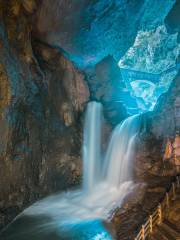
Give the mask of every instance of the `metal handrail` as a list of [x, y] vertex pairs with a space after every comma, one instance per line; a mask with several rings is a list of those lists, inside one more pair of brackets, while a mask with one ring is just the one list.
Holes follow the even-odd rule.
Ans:
[[171, 200], [174, 200], [176, 197], [176, 193], [178, 188], [180, 188], [180, 176], [176, 176], [176, 181], [172, 182], [170, 190], [166, 192], [166, 194], [163, 200], [158, 206], [154, 212], [149, 216], [147, 221], [143, 224], [140, 230], [134, 240], [145, 240], [147, 236], [153, 233], [153, 230], [155, 226], [160, 224], [167, 213], [168, 210], [171, 203]]

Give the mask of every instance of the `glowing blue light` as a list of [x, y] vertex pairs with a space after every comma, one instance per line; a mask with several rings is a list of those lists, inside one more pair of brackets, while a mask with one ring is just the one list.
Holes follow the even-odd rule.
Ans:
[[59, 231], [59, 235], [69, 239], [84, 240], [112, 240], [112, 236], [110, 234], [106, 229], [101, 220], [84, 220], [84, 221], [64, 224], [63, 227], [60, 223]]
[[176, 62], [180, 49], [180, 44], [177, 43], [177, 34], [169, 34], [166, 29], [165, 25], [160, 25], [156, 29], [150, 30], [139, 31], [136, 37], [135, 41], [133, 45], [120, 60], [118, 64], [121, 70], [123, 81], [124, 81], [129, 92], [136, 98], [139, 108], [143, 111], [148, 110], [152, 110], [158, 99], [161, 94], [165, 93], [168, 89], [171, 83], [175, 77], [177, 72], [180, 67], [180, 64]]

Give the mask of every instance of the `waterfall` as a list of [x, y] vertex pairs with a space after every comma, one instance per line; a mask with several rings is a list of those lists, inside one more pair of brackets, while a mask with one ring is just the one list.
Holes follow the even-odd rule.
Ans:
[[133, 165], [132, 160], [133, 160], [136, 137], [139, 131], [140, 123], [140, 115], [135, 115], [127, 118], [115, 128], [112, 134], [104, 161], [102, 161], [101, 156], [101, 145], [102, 111], [102, 104], [95, 102], [90, 102], [87, 107], [84, 129], [83, 157], [83, 182], [84, 190], [90, 191], [100, 182], [105, 181], [107, 184], [117, 188], [124, 182], [132, 180], [132, 169]]
[[50, 216], [50, 219], [62, 229], [66, 226], [71, 232], [71, 227], [80, 223], [85, 222], [104, 219], [105, 220], [109, 219], [116, 208], [121, 206], [122, 203], [127, 194], [131, 192], [134, 187], [132, 179], [133, 159], [137, 134], [139, 133], [141, 115], [136, 115], [128, 118], [118, 125], [113, 132], [104, 158], [101, 157], [101, 148], [102, 112], [102, 105], [96, 102], [92, 102], [88, 104], [86, 113], [84, 129], [83, 160], [83, 187], [78, 189], [55, 195], [47, 198], [34, 204], [23, 212], [24, 215], [43, 215]]
[[100, 148], [101, 144], [101, 136], [102, 114], [102, 106], [100, 103], [94, 102], [89, 102], [88, 105], [86, 113], [84, 129], [83, 153], [83, 186], [84, 190], [89, 191], [91, 191], [100, 178], [101, 170], [101, 152]]
[[114, 129], [107, 151], [105, 159], [105, 164], [104, 171], [105, 179], [109, 184], [115, 186], [113, 187], [117, 187], [124, 182], [132, 180], [132, 172], [133, 162], [132, 162], [134, 154], [135, 147], [136, 137], [139, 131], [140, 123], [140, 115], [135, 115], [130, 117], [125, 120]]

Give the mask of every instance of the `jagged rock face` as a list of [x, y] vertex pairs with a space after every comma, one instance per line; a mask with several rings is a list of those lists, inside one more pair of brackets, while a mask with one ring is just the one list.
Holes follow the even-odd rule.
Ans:
[[[39, 43], [35, 42], [33, 45], [33, 49], [36, 57], [38, 60], [41, 69], [44, 69], [46, 78], [44, 80], [46, 85], [48, 89], [48, 93], [51, 99], [50, 100], [56, 108], [56, 112], [62, 117], [60, 118], [66, 120], [66, 116], [70, 120], [70, 124], [64, 120], [65, 126], [72, 125], [75, 121], [77, 116], [72, 116], [76, 113], [83, 111], [85, 105], [89, 97], [89, 90], [84, 78], [85, 78], [83, 74], [76, 69], [71, 62], [70, 62], [56, 50]], [[72, 112], [74, 114], [71, 116]]]
[[104, 115], [105, 117], [112, 126], [116, 125], [121, 122], [121, 121], [127, 117], [127, 114], [125, 106], [121, 98], [122, 92], [127, 89], [125, 89], [125, 86], [122, 80], [121, 73], [117, 63], [112, 56], [108, 56], [101, 61], [93, 68], [88, 69], [88, 72], [86, 69], [87, 76], [87, 80], [89, 87], [91, 95], [91, 99], [98, 101], [100, 101], [103, 105]]
[[167, 28], [170, 33], [177, 33], [178, 31], [178, 40], [180, 43], [180, 17], [179, 13], [180, 7], [180, 1], [178, 0], [177, 0], [174, 5], [170, 12], [168, 14], [165, 19], [165, 23]]
[[90, 65], [94, 65], [106, 56], [110, 54], [118, 60], [123, 56], [127, 49], [132, 45], [138, 30], [143, 29], [150, 29], [162, 23], [166, 15], [173, 5], [175, 1], [167, 0], [165, 5], [163, 1], [145, 0], [117, 0], [98, 0], [94, 1], [86, 0], [73, 1], [69, 0], [53, 0], [53, 4], [51, 0], [43, 0], [39, 10], [37, 13], [37, 26], [36, 33], [41, 40], [64, 50], [73, 61], [81, 67], [85, 67]]
[[172, 85], [167, 93], [161, 96], [155, 110], [153, 115], [152, 116], [152, 130], [153, 134], [157, 137], [174, 136], [176, 131], [180, 130], [180, 123], [179, 119], [180, 115], [180, 98], [179, 100], [180, 92], [180, 83], [179, 85], [180, 80], [179, 73], [178, 73], [172, 84]]
[[135, 175], [136, 179], [143, 181], [149, 181], [147, 176], [172, 176], [176, 174], [176, 170], [173, 159], [169, 161], [164, 162], [163, 159], [165, 148], [167, 142], [167, 138], [171, 138], [174, 139], [176, 132], [180, 130], [180, 97], [180, 79], [178, 73], [168, 92], [160, 97], [159, 102], [158, 102], [154, 111], [144, 114], [144, 119], [145, 127], [141, 133], [138, 144], [137, 155], [135, 161]]
[[120, 93], [125, 86], [122, 80], [122, 78], [120, 70], [117, 63], [112, 56], [108, 56], [98, 63], [92, 71], [92, 76], [89, 77], [88, 81], [91, 91], [91, 96], [100, 101], [101, 100], [102, 102], [115, 101], [119, 100]]
[[[163, 162], [163, 156], [165, 151], [165, 147], [167, 142], [167, 138], [170, 138], [174, 139], [176, 132], [180, 130], [180, 76], [180, 72], [178, 72], [170, 86], [169, 90], [160, 97], [157, 103], [153, 112], [148, 113], [144, 114], [145, 129], [141, 134], [139, 141], [139, 147], [137, 153], [135, 168], [135, 174], [137, 179], [146, 180], [150, 176], [172, 176], [177, 173], [176, 169], [174, 165], [174, 161]], [[166, 19], [166, 25], [169, 25], [168, 31], [171, 33], [179, 33], [179, 24], [177, 12], [179, 12], [179, 0], [177, 2], [169, 13]], [[179, 63], [179, 57], [177, 57], [177, 63]]]
[[34, 1], [18, 1], [12, 0], [7, 2], [0, 1], [1, 10], [0, 15], [1, 24], [0, 27], [0, 99], [0, 132], [1, 136], [0, 145], [0, 228], [13, 219], [25, 206], [39, 198], [51, 192], [64, 189], [75, 184], [79, 183], [81, 174], [81, 159], [80, 157], [82, 133], [81, 117], [84, 107], [89, 97], [89, 90], [84, 80], [84, 76], [69, 61], [56, 51], [44, 45], [36, 43], [32, 44], [31, 31], [32, 27], [31, 22], [31, 14], [37, 7]]

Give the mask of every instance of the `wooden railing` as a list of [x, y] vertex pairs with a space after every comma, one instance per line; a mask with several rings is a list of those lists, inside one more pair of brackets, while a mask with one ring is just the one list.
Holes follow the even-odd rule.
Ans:
[[175, 200], [176, 196], [177, 190], [180, 189], [180, 176], [176, 176], [176, 180], [171, 184], [171, 188], [170, 189], [166, 194], [163, 200], [158, 206], [152, 215], [150, 215], [147, 221], [142, 225], [141, 229], [134, 240], [144, 240], [146, 239], [148, 235], [152, 234], [153, 232], [154, 227], [162, 222], [165, 217], [167, 216], [170, 205], [172, 200]]

